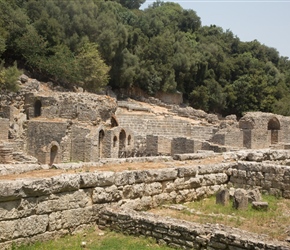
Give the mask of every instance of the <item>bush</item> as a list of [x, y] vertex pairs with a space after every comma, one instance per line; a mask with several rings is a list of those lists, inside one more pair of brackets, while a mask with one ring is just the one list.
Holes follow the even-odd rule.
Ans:
[[18, 71], [17, 65], [15, 62], [13, 66], [6, 68], [4, 67], [3, 62], [0, 65], [0, 89], [14, 92], [18, 91], [19, 87], [17, 82], [18, 78], [22, 73], [19, 69]]

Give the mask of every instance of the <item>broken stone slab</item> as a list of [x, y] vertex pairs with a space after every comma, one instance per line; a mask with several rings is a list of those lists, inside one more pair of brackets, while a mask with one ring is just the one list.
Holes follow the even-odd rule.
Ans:
[[233, 207], [238, 210], [246, 210], [248, 207], [248, 195], [246, 190], [241, 189], [237, 189], [234, 194], [233, 201]]
[[252, 203], [252, 208], [258, 210], [268, 210], [269, 205], [268, 202], [267, 202], [256, 201]]
[[220, 191], [216, 194], [216, 204], [220, 204], [224, 206], [228, 204], [229, 202], [230, 197], [229, 192], [229, 190], [225, 189]]

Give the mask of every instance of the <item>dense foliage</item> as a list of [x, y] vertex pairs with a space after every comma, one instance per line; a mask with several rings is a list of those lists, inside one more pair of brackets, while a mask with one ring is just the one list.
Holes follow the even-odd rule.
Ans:
[[[93, 92], [109, 84], [113, 89], [139, 87], [152, 96], [158, 91], [173, 92], [179, 91], [183, 94], [184, 100], [194, 107], [210, 112], [241, 115], [244, 111], [257, 111], [274, 112], [290, 116], [288, 100], [290, 85], [290, 62], [287, 57], [280, 56], [277, 50], [266, 46], [255, 40], [251, 42], [243, 42], [230, 31], [214, 26], [202, 26], [200, 19], [193, 10], [185, 10], [178, 4], [158, 0], [145, 10], [138, 9], [145, 0], [13, 0], [0, 0], [0, 55], [5, 64], [11, 64], [15, 61], [33, 74], [67, 86], [76, 85]], [[5, 82], [2, 76], [3, 64], [0, 70], [0, 83]]]

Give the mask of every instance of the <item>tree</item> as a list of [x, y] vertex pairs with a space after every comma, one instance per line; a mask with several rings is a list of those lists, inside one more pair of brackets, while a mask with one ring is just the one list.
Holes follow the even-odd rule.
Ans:
[[78, 69], [78, 84], [82, 86], [87, 90], [91, 92], [96, 92], [101, 89], [107, 85], [109, 79], [108, 74], [109, 68], [104, 62], [101, 58], [98, 51], [98, 45], [95, 43], [86, 42], [82, 47], [79, 52], [79, 53], [76, 57], [76, 61]]
[[3, 62], [1, 62], [0, 67], [0, 90], [4, 90], [16, 92], [19, 88], [18, 83], [18, 78], [21, 74], [22, 72], [17, 68], [17, 64], [15, 62], [13, 66], [6, 68], [4, 66]]

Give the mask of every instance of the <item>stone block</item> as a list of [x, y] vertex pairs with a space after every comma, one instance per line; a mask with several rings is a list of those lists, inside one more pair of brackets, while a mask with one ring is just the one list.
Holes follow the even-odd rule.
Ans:
[[256, 202], [252, 202], [252, 208], [258, 210], [268, 210], [269, 205], [268, 202], [254, 201]]
[[52, 184], [51, 182], [52, 188], [52, 193], [57, 193], [71, 191], [75, 191], [79, 189], [80, 187], [80, 177], [79, 175], [67, 174], [63, 174], [63, 175], [52, 177]]
[[248, 207], [248, 198], [247, 191], [242, 189], [237, 189], [234, 194], [233, 201], [233, 206], [235, 209], [242, 210], [246, 210]]
[[216, 204], [227, 205], [229, 202], [230, 195], [229, 194], [229, 190], [225, 189], [220, 191], [216, 194]]

